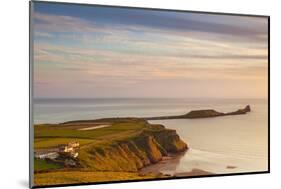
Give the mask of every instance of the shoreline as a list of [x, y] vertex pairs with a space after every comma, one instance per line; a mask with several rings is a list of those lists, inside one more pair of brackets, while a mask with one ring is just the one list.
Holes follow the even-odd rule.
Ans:
[[[176, 169], [182, 172], [177, 172], [173, 167], [177, 165], [182, 156], [185, 154], [182, 150], [186, 149], [179, 138], [175, 128], [166, 128], [164, 124], [151, 123], [147, 120], [142, 118], [122, 117], [118, 118], [106, 118], [87, 120], [79, 120], [69, 121], [57, 124], [50, 124], [34, 125], [36, 133], [35, 139], [38, 146], [50, 146], [69, 143], [74, 140], [81, 144], [78, 158], [77, 165], [81, 166], [82, 170], [90, 170], [101, 177], [106, 173], [112, 172], [133, 173], [134, 177], [142, 177], [147, 175], [161, 177], [180, 177], [197, 176], [218, 174], [215, 170], [204, 167], [198, 167], [192, 164], [185, 169]], [[56, 175], [62, 172], [66, 175], [69, 173], [64, 169], [49, 171], [41, 174], [52, 174]], [[180, 148], [169, 146], [176, 141], [180, 144]], [[226, 169], [234, 169], [237, 168], [230, 164]], [[127, 159], [122, 157], [125, 152]], [[74, 173], [76, 168], [70, 170]], [[77, 172], [77, 178], [81, 175]], [[173, 154], [177, 149], [178, 153]], [[188, 138], [184, 140], [188, 142]], [[58, 179], [63, 179], [59, 177]], [[103, 179], [108, 179], [104, 177]]]

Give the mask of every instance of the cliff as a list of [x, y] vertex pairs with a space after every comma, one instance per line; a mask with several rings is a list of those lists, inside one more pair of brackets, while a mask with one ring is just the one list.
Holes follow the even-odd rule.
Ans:
[[183, 115], [169, 116], [149, 117], [147, 117], [143, 119], [150, 120], [156, 120], [173, 119], [191, 119], [202, 118], [206, 118], [222, 116], [238, 115], [245, 114], [251, 111], [250, 105], [247, 105], [245, 108], [241, 109], [239, 109], [236, 111], [225, 113], [219, 112], [215, 110], [211, 109], [201, 110], [193, 110], [188, 113]]
[[[114, 141], [109, 144], [101, 146], [95, 146], [89, 147], [86, 151], [82, 152], [81, 164], [83, 165], [83, 168], [89, 168], [96, 171], [119, 171], [134, 172], [144, 167], [161, 161], [163, 157], [171, 153], [177, 153], [186, 151], [188, 148], [187, 144], [181, 140], [175, 130], [167, 129], [160, 125], [148, 125], [148, 127], [144, 129], [138, 134], [132, 137], [126, 139], [118, 140]], [[84, 156], [88, 156], [88, 160], [85, 160]]]

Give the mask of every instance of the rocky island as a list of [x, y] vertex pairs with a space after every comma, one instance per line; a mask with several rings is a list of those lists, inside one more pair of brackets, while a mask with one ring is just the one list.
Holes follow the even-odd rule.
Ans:
[[199, 110], [193, 110], [188, 113], [183, 115], [167, 116], [151, 117], [147, 117], [143, 119], [150, 120], [156, 120], [173, 119], [189, 119], [204, 118], [208, 118], [222, 116], [238, 115], [245, 114], [251, 111], [250, 105], [247, 105], [245, 108], [236, 110], [236, 111], [225, 113], [219, 112], [215, 110], [211, 109]]

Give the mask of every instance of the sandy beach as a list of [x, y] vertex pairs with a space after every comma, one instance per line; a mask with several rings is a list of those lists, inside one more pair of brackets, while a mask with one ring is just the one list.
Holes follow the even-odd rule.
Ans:
[[93, 130], [101, 128], [109, 127], [111, 125], [100, 125], [96, 126], [88, 127], [79, 129], [77, 129], [82, 131], [89, 130]]

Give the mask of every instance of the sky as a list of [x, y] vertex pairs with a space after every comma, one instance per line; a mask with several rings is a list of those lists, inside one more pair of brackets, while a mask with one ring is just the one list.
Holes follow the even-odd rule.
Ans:
[[197, 13], [105, 7], [89, 6], [66, 4], [56, 4], [40, 2], [35, 2], [33, 19], [34, 49], [34, 98], [172, 98], [267, 98], [268, 84], [268, 21], [266, 17], [256, 17], [221, 15]]

